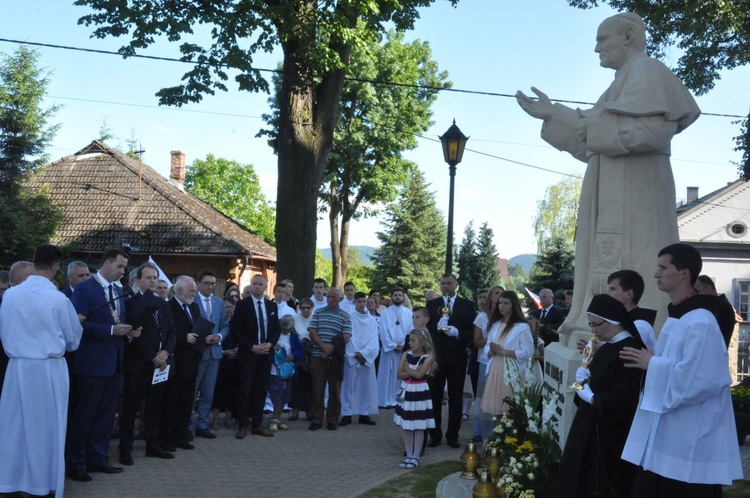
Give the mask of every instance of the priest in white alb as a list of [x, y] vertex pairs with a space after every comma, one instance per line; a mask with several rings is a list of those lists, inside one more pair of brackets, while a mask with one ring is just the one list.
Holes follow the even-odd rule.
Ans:
[[376, 425], [369, 416], [378, 414], [377, 384], [374, 364], [378, 354], [379, 346], [377, 326], [377, 321], [366, 309], [367, 295], [361, 291], [354, 294], [354, 311], [350, 314], [352, 325], [352, 335], [346, 346], [345, 357], [344, 376], [341, 389], [342, 417], [339, 427], [351, 424], [353, 415], [358, 415], [359, 424]]
[[731, 485], [733, 480], [742, 479], [743, 475], [731, 398], [727, 348], [717, 322], [711, 310], [713, 296], [695, 295], [694, 286], [702, 266], [700, 253], [689, 244], [674, 244], [660, 250], [655, 278], [658, 288], [670, 297], [669, 315], [658, 337], [655, 350], [624, 347], [620, 354], [627, 367], [644, 370], [644, 385], [638, 407], [621, 458], [639, 467], [634, 479], [631, 495], [641, 498], [658, 497], [721, 497], [721, 485]]
[[64, 453], [67, 421], [69, 378], [64, 352], [77, 350], [83, 331], [79, 318], [69, 299], [51, 282], [58, 271], [63, 254], [58, 247], [48, 244], [42, 244], [36, 248], [34, 255], [34, 273], [24, 282], [5, 291], [0, 309], [0, 338], [9, 360], [0, 405], [0, 493], [24, 492], [33, 495], [48, 495], [63, 496], [65, 473]]
[[412, 328], [412, 311], [404, 305], [404, 292], [400, 289], [394, 289], [391, 293], [391, 305], [382, 312], [380, 317], [379, 330], [381, 345], [381, 353], [377, 376], [378, 392], [378, 406], [386, 408], [396, 408], [396, 395], [402, 382], [397, 377], [397, 372], [407, 334]]

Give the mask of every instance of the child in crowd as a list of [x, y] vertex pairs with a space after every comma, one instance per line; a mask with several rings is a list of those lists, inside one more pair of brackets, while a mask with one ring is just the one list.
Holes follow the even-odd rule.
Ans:
[[269, 392], [273, 408], [273, 415], [270, 422], [270, 431], [275, 432], [279, 430], [288, 430], [288, 426], [281, 422], [281, 415], [286, 404], [290, 401], [292, 381], [296, 374], [296, 367], [289, 373], [285, 370], [290, 367], [281, 367], [285, 363], [294, 365], [296, 360], [302, 358], [304, 351], [298, 335], [294, 329], [294, 318], [291, 314], [279, 318], [281, 333], [278, 341], [274, 348], [274, 360], [271, 370]]
[[434, 357], [432, 341], [428, 330], [423, 327], [410, 331], [409, 336], [409, 343], [410, 349], [402, 354], [397, 373], [397, 377], [402, 380], [403, 396], [399, 396], [399, 400], [395, 411], [394, 422], [404, 430], [404, 438], [406, 453], [406, 459], [399, 464], [400, 468], [413, 469], [420, 465], [419, 455], [423, 445], [426, 430], [435, 427], [433, 408], [427, 378], [435, 372], [437, 365]]

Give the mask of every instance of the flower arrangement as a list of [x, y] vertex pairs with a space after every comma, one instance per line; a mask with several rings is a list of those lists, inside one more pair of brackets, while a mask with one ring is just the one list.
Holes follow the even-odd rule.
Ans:
[[[550, 495], [553, 481], [556, 474], [560, 451], [556, 438], [555, 422], [553, 418], [556, 408], [556, 401], [548, 391], [539, 383], [532, 382], [526, 383], [522, 379], [516, 362], [509, 361], [505, 357], [505, 382], [513, 389], [514, 397], [506, 397], [504, 401], [510, 409], [501, 416], [492, 435], [485, 444], [486, 448], [496, 447], [507, 466], [501, 472], [498, 485], [508, 497], [544, 497]], [[526, 375], [526, 379], [533, 379], [532, 367], [531, 363]]]

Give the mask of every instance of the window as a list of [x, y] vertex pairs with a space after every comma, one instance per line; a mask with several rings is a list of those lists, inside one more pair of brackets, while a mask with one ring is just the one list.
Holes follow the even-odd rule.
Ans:
[[747, 227], [746, 224], [740, 221], [736, 221], [727, 225], [726, 230], [729, 235], [734, 238], [740, 238], [746, 235], [747, 231]]

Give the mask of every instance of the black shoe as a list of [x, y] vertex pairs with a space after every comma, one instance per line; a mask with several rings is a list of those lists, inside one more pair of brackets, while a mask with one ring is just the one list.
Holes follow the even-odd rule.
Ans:
[[377, 425], [375, 421], [371, 420], [369, 416], [364, 416], [360, 415], [358, 420], [360, 424], [363, 424], [371, 426]]
[[311, 425], [310, 423], [309, 430], [312, 431], [316, 431], [321, 429], [322, 428], [321, 424], [312, 423]]
[[339, 424], [339, 426], [346, 426], [351, 424], [352, 422], [352, 417], [350, 416], [343, 416]]
[[159, 448], [152, 449], [146, 449], [146, 456], [151, 457], [165, 459], [173, 459], [175, 458], [174, 454], [165, 451]]
[[212, 433], [209, 429], [205, 428], [203, 429], [196, 429], [195, 432], [195, 436], [210, 439], [217, 438], [216, 434]]
[[328, 423], [327, 426], [327, 430], [332, 431], [338, 430], [337, 429], [337, 425], [334, 423]]
[[161, 447], [164, 451], [173, 453], [176, 451], [176, 447], [174, 443], [168, 442], [170, 443], [163, 443], [162, 442]]
[[67, 475], [71, 479], [78, 482], [88, 482], [92, 481], [92, 477], [83, 469], [75, 469], [68, 471]]
[[119, 458], [119, 463], [123, 465], [130, 466], [132, 466], [134, 463], [130, 452], [121, 452]]
[[192, 450], [194, 449], [194, 445], [188, 442], [186, 442], [182, 444], [177, 444], [176, 447], [185, 450]]
[[456, 439], [449, 439], [448, 441], [447, 439], [447, 444], [452, 448], [460, 448], [461, 446], [458, 440]]
[[434, 438], [430, 438], [429, 442], [427, 443], [427, 447], [436, 447], [440, 445], [441, 443], [442, 442], [438, 439]]
[[112, 466], [108, 463], [104, 463], [89, 465], [87, 465], [87, 472], [98, 472], [108, 474], [116, 474], [121, 473], [125, 470], [121, 467]]

